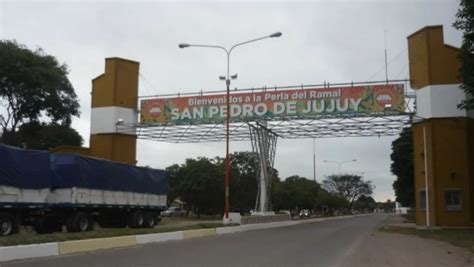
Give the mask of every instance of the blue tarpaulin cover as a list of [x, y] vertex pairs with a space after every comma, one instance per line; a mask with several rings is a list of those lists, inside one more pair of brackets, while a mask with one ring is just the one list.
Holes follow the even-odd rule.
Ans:
[[53, 173], [50, 164], [49, 153], [44, 151], [30, 150], [26, 150], [14, 147], [3, 145], [0, 144], [0, 185], [4, 185], [9, 186], [28, 189], [36, 189], [49, 188], [51, 184], [51, 180]]
[[68, 153], [52, 153], [41, 151], [19, 149], [10, 146], [0, 145], [0, 184], [5, 185], [23, 188], [64, 188], [77, 187], [104, 190], [159, 194], [167, 194], [167, 179], [168, 173], [162, 170], [140, 167], [94, 158]]
[[54, 153], [50, 155], [52, 166], [55, 176], [53, 183], [54, 188], [61, 188], [78, 187], [94, 189], [118, 191], [123, 191], [158, 194], [167, 194], [167, 171], [133, 166], [125, 164], [67, 153]]

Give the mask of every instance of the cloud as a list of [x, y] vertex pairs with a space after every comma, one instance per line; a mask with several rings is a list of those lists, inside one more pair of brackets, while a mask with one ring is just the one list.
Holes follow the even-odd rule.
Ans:
[[[245, 88], [266, 86], [311, 84], [358, 81], [385, 79], [384, 64], [384, 31], [389, 61], [389, 78], [407, 78], [408, 66], [406, 37], [425, 25], [444, 24], [446, 42], [459, 47], [461, 35], [451, 27], [457, 8], [457, 1], [344, 1], [288, 2], [271, 3], [265, 2], [222, 3], [118, 2], [23, 2], [2, 1], [0, 7], [0, 38], [15, 39], [31, 48], [40, 47], [69, 65], [71, 72], [69, 76], [80, 99], [82, 114], [72, 125], [88, 140], [89, 134], [91, 79], [103, 73], [105, 57], [117, 56], [140, 61], [140, 95], [223, 89], [225, 85], [217, 78], [225, 73], [225, 55], [221, 51], [209, 49], [178, 49], [177, 44], [182, 42], [223, 45], [227, 46], [277, 31], [283, 32], [283, 37], [276, 39], [270, 39], [237, 48], [231, 56], [231, 72], [239, 74], [239, 79], [233, 82], [232, 87]], [[322, 160], [343, 160], [356, 158], [357, 162], [343, 165], [344, 171], [361, 172], [376, 185], [376, 200], [394, 199], [391, 187], [394, 177], [389, 173], [391, 144], [394, 137], [318, 139], [316, 143], [318, 181], [328, 174], [338, 172], [336, 166], [323, 163]], [[139, 164], [163, 168], [173, 163], [183, 163], [186, 158], [201, 156], [224, 156], [224, 143], [178, 144], [153, 142], [140, 140], [137, 151]], [[283, 178], [295, 174], [312, 178], [312, 139], [300, 140], [279, 140], [275, 165]], [[249, 142], [232, 142], [232, 150], [251, 150]]]

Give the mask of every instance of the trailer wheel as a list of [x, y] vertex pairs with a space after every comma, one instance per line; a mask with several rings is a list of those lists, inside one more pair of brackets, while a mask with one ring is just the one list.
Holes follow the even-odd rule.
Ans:
[[0, 236], [7, 236], [13, 233], [14, 231], [15, 225], [14, 227], [15, 222], [14, 217], [7, 213], [0, 213]]
[[153, 212], [146, 212], [144, 216], [144, 222], [143, 227], [148, 228], [153, 228], [157, 223], [157, 213]]
[[144, 214], [142, 211], [138, 210], [129, 212], [127, 224], [130, 228], [139, 228], [143, 226], [144, 222]]
[[66, 221], [66, 227], [68, 232], [80, 232], [89, 231], [93, 229], [93, 222], [91, 218], [87, 213], [81, 212], [75, 212], [69, 216]]

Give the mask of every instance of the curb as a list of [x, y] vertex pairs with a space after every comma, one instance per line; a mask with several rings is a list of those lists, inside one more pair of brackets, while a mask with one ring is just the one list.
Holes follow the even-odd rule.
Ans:
[[0, 247], [0, 262], [2, 262], [20, 259], [34, 258], [50, 256], [55, 256], [60, 255], [59, 252], [58, 243], [43, 243], [45, 244], [40, 244], [24, 245], [14, 246]]
[[183, 231], [183, 237], [184, 239], [199, 238], [197, 237], [211, 236], [216, 235], [216, 228], [210, 228], [208, 229], [203, 229], [191, 230]]
[[138, 235], [136, 236], [136, 240], [137, 244], [144, 244], [157, 242], [161, 242], [175, 240], [182, 240], [184, 239], [184, 235], [183, 231], [177, 231], [175, 232], [171, 232], [161, 233], [142, 235]]
[[60, 255], [82, 252], [94, 251], [95, 250], [112, 248], [123, 247], [137, 245], [136, 236], [121, 236], [119, 237], [101, 238], [95, 239], [91, 239], [70, 241], [58, 242], [59, 252]]
[[0, 247], [0, 262], [4, 262], [8, 261], [61, 255], [105, 249], [133, 246], [139, 244], [144, 244], [169, 241], [174, 240], [180, 240], [210, 236], [265, 229], [290, 226], [302, 224], [315, 223], [330, 220], [335, 220], [366, 216], [367, 214], [362, 215], [354, 215], [333, 217], [309, 219], [304, 220], [267, 223], [225, 227], [180, 231], [141, 235], [125, 236], [68, 241], [38, 244]]

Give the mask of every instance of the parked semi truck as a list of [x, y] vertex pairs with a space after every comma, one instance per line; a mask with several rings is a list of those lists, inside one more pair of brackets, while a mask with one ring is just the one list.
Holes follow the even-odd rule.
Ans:
[[20, 226], [32, 226], [36, 233], [49, 233], [62, 230], [64, 225], [68, 232], [78, 232], [92, 230], [96, 221], [102, 227], [125, 227], [136, 228], [145, 227], [152, 228], [160, 221], [159, 213], [166, 209], [167, 185], [167, 171], [141, 167], [68, 153], [51, 153], [43, 151], [21, 149], [0, 144], [0, 235], [4, 236], [20, 232]]

